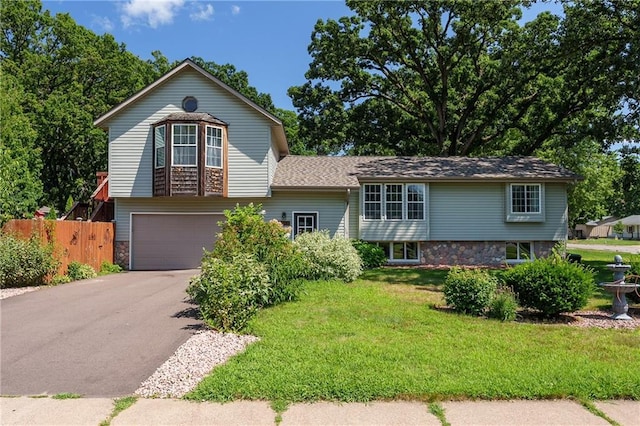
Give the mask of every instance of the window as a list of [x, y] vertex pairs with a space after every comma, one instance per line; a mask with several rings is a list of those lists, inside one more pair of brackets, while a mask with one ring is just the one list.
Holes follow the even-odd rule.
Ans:
[[188, 96], [183, 99], [182, 103], [182, 107], [185, 112], [194, 112], [197, 110], [198, 106], [198, 102], [196, 98], [192, 96]]
[[293, 237], [305, 232], [310, 232], [314, 231], [318, 229], [318, 212], [293, 212]]
[[378, 242], [377, 245], [381, 247], [390, 262], [396, 261], [417, 262], [419, 261], [419, 249], [418, 242]]
[[222, 129], [217, 127], [207, 126], [206, 129], [206, 166], [211, 167], [222, 168]]
[[155, 145], [155, 168], [160, 168], [165, 167], [165, 136], [166, 128], [164, 125], [156, 127], [154, 131]]
[[403, 219], [403, 184], [389, 184], [385, 186], [386, 200], [385, 206], [386, 208], [386, 220], [392, 220], [397, 219], [399, 220]]
[[527, 261], [533, 258], [532, 246], [532, 242], [506, 242], [506, 258], [507, 262]]
[[425, 220], [425, 184], [364, 184], [363, 193], [364, 220]]
[[364, 184], [364, 215], [365, 219], [381, 219], [382, 203], [382, 185], [378, 184]]
[[540, 184], [511, 184], [511, 213], [541, 213], [541, 188]]
[[407, 219], [412, 220], [424, 220], [424, 203], [425, 197], [424, 195], [425, 189], [424, 185], [418, 184], [408, 184], [407, 187]]
[[172, 126], [173, 156], [173, 165], [180, 166], [197, 166], [197, 125], [193, 124], [175, 124]]

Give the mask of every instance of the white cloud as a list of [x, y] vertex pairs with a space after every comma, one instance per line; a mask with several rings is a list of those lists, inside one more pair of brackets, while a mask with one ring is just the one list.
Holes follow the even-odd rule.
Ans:
[[196, 10], [190, 14], [190, 18], [195, 21], [206, 21], [211, 19], [214, 13], [214, 9], [212, 5], [208, 4], [205, 6], [198, 4]]
[[172, 23], [174, 17], [184, 5], [184, 0], [127, 0], [122, 6], [122, 12], [121, 19], [122, 23], [125, 28], [143, 22], [147, 24], [152, 28], [156, 28], [161, 25]]
[[93, 26], [101, 29], [102, 31], [106, 32], [110, 32], [113, 30], [114, 26], [111, 20], [107, 17], [103, 17], [95, 15], [92, 15], [92, 22]]
[[231, 11], [232, 15], [238, 15], [240, 12], [240, 7], [237, 5], [232, 5], [231, 7]]

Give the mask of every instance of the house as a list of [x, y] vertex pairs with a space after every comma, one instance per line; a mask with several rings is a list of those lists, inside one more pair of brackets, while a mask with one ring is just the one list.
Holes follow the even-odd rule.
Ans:
[[579, 239], [600, 238], [605, 238], [613, 236], [613, 227], [618, 220], [618, 218], [613, 216], [607, 216], [598, 221], [589, 221], [583, 224], [576, 224], [574, 231], [574, 237]]
[[628, 239], [640, 239], [640, 215], [632, 215], [621, 219], [615, 223], [620, 222], [624, 227], [624, 231], [621, 238]]
[[198, 267], [203, 249], [212, 249], [224, 210], [250, 202], [263, 204], [266, 220], [276, 219], [292, 227], [292, 237], [302, 232], [326, 228], [333, 234], [380, 243], [391, 263], [497, 265], [544, 255], [559, 241], [567, 239], [567, 186], [579, 177], [560, 167], [530, 157], [478, 158], [330, 157], [307, 157], [290, 155], [281, 121], [205, 71], [188, 59], [164, 76], [97, 119], [95, 124], [109, 132], [109, 198], [115, 201], [116, 261], [132, 269], [174, 269]]

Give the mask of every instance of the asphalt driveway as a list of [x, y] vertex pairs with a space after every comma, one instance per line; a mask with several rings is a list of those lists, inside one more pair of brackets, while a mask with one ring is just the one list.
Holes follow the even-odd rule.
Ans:
[[185, 291], [190, 277], [197, 274], [197, 270], [182, 271], [141, 271], [121, 273], [44, 289], [0, 301], [0, 395], [27, 395], [73, 393], [93, 397], [111, 397], [131, 394], [201, 326], [201, 321], [195, 318], [196, 307], [189, 303]]

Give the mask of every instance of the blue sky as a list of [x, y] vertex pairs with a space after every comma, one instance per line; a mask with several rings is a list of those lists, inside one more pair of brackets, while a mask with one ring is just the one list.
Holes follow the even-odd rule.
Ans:
[[[248, 73], [250, 84], [262, 92], [269, 93], [277, 107], [294, 110], [286, 91], [290, 86], [303, 84], [310, 59], [307, 50], [314, 25], [318, 19], [333, 19], [352, 14], [342, 1], [299, 0], [295, 1], [254, 1], [150, 0], [105, 0], [101, 1], [83, 0], [43, 0], [43, 8], [55, 13], [69, 13], [76, 22], [98, 34], [111, 33], [119, 43], [124, 43], [129, 51], [143, 59], [151, 59], [151, 51], [159, 50], [171, 61], [197, 56], [221, 64], [229, 63]], [[542, 4], [535, 7], [538, 11], [552, 6]]]

